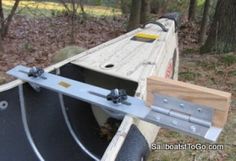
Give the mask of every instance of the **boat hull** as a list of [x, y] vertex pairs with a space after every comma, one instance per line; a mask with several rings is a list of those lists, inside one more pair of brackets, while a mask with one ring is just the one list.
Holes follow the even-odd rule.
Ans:
[[[95, 160], [93, 158], [105, 161], [134, 161], [144, 159], [147, 157], [151, 143], [153, 142], [159, 130], [158, 126], [133, 118], [127, 115], [121, 118], [119, 127], [110, 141], [100, 136], [101, 129], [101, 120], [106, 120], [112, 116], [106, 115], [106, 118], [98, 114], [104, 111], [94, 111], [93, 106], [88, 103], [65, 96], [63, 96], [55, 92], [42, 88], [38, 91], [34, 89], [32, 85], [17, 80], [10, 83], [0, 86], [0, 101], [8, 102], [8, 106], [0, 111], [0, 160], [9, 161], [15, 160], [22, 161], [33, 161], [37, 160], [60, 161], [84, 161]], [[174, 21], [166, 19], [159, 20], [169, 28], [168, 32], [164, 32], [154, 25], [149, 24], [147, 28], [143, 29], [137, 29], [110, 41], [53, 65], [45, 69], [45, 71], [55, 73], [76, 80], [108, 89], [121, 88], [125, 89], [129, 95], [138, 97], [145, 100], [146, 94], [146, 78], [152, 75], [173, 79], [177, 79], [178, 73], [178, 39]], [[134, 34], [144, 31], [159, 34], [161, 39], [156, 41], [151, 44], [144, 44], [131, 40]], [[111, 63], [114, 67], [106, 68], [107, 63]], [[123, 50], [113, 50], [114, 47]], [[123, 46], [119, 48], [119, 43]]]

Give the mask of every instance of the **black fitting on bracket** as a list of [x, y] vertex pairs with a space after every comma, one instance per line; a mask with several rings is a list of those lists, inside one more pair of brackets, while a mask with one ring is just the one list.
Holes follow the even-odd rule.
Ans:
[[126, 101], [128, 97], [127, 98], [127, 94], [125, 90], [123, 89], [113, 89], [106, 97], [108, 101], [111, 101], [115, 104], [122, 103]]
[[32, 67], [29, 71], [28, 74], [29, 77], [33, 77], [36, 78], [40, 77], [45, 79], [45, 77], [42, 77], [42, 76], [44, 72], [45, 71], [41, 68], [36, 67]]

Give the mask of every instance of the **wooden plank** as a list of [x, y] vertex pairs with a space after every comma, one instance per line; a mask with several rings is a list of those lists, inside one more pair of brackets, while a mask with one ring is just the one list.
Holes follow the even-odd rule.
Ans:
[[[159, 26], [152, 24], [148, 24], [145, 28], [137, 30], [128, 36], [108, 46], [106, 46], [90, 54], [85, 55], [71, 62], [73, 64], [89, 69], [106, 74], [124, 79], [135, 81], [144, 80], [148, 77], [151, 70], [154, 69], [157, 64], [157, 61], [160, 61], [165, 55], [172, 54], [171, 50], [176, 46], [176, 40], [171, 44], [170, 40], [172, 40], [175, 36], [175, 28], [173, 20], [164, 19], [160, 19], [159, 22], [165, 25], [169, 30], [168, 32], [163, 32]], [[130, 39], [138, 33], [142, 33], [158, 35], [160, 36], [160, 38], [151, 43], [136, 41]], [[170, 47], [167, 47], [167, 43]]]
[[[142, 46], [142, 50], [137, 50], [134, 45], [127, 45], [125, 48], [120, 46], [120, 52], [114, 52], [114, 47], [109, 47], [112, 55], [117, 55], [116, 59], [113, 59], [108, 56], [105, 48], [98, 51], [89, 56], [82, 60], [78, 59], [71, 63], [90, 69], [103, 73], [117, 77], [125, 79], [132, 80], [138, 83], [138, 87], [135, 94], [139, 98], [144, 100], [146, 97], [146, 78], [152, 75], [156, 75], [160, 77], [165, 77], [165, 72], [166, 74], [168, 64], [173, 57], [174, 50], [177, 49], [177, 34], [174, 32], [175, 30], [174, 22], [166, 19], [162, 19], [158, 21], [168, 26], [169, 32], [164, 32], [154, 25], [151, 25], [141, 32], [146, 32], [148, 31], [156, 33], [160, 35], [161, 39], [154, 44], [146, 44], [146, 43]], [[151, 148], [151, 143], [153, 143], [160, 128], [153, 124], [140, 120], [131, 118], [131, 116], [126, 116], [122, 122], [126, 122], [125, 124], [125, 128], [119, 128], [118, 132], [113, 138], [111, 142], [105, 152], [102, 158], [102, 161], [114, 161], [125, 139], [124, 135], [120, 135], [120, 133], [124, 134], [129, 131], [126, 131], [127, 127], [130, 127], [131, 122], [127, 123], [126, 119], [131, 119], [133, 124], [135, 124], [143, 135]], [[107, 69], [100, 68], [104, 61], [102, 58], [109, 62], [118, 62], [119, 68], [115, 68]], [[178, 73], [178, 61], [177, 59], [175, 70], [174, 69], [175, 77], [173, 78], [177, 78]], [[126, 44], [131, 39], [123, 39], [122, 42]], [[144, 63], [146, 62], [153, 62], [150, 64]], [[92, 67], [88, 64], [95, 64]], [[134, 43], [142, 43], [140, 42], [131, 42]], [[126, 52], [131, 50], [132, 48], [132, 52]]]
[[229, 93], [217, 90], [204, 87], [178, 81], [169, 79], [166, 79], [154, 76], [152, 76], [147, 79], [147, 97], [146, 101], [149, 106], [152, 105], [153, 101], [153, 96], [155, 93], [159, 93], [164, 95], [177, 97], [177, 98], [192, 102], [197, 104], [204, 105], [210, 107], [214, 109], [214, 114], [212, 122], [214, 126], [219, 127], [223, 127], [226, 123], [231, 100], [231, 93]]
[[119, 152], [120, 148], [123, 144], [131, 126], [134, 122], [134, 120], [133, 118], [129, 116], [125, 116], [125, 117], [122, 122], [118, 130], [110, 143], [105, 152], [101, 160], [102, 161], [113, 161], [115, 160], [117, 155]]

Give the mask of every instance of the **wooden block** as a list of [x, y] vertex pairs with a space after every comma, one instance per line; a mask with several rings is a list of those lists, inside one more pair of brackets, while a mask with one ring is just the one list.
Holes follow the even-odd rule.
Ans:
[[164, 95], [171, 96], [188, 101], [201, 105], [204, 105], [210, 107], [214, 109], [214, 114], [212, 122], [214, 126], [219, 127], [223, 127], [225, 124], [227, 120], [228, 112], [230, 106], [231, 100], [231, 93], [229, 93], [217, 90], [204, 87], [195, 85], [189, 83], [185, 83], [180, 81], [169, 79], [162, 78], [154, 76], [152, 76], [147, 79], [147, 95], [146, 102], [148, 106], [151, 106], [153, 102], [153, 95], [156, 93], [162, 94]]

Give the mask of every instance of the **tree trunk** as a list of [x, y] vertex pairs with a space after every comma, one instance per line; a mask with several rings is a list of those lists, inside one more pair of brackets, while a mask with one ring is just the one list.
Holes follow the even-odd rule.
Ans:
[[2, 0], [0, 0], [0, 21], [1, 27], [4, 26], [4, 16], [2, 4]]
[[69, 14], [70, 10], [70, 9], [66, 2], [67, 1], [61, 0], [60, 1], [60, 2], [64, 7], [67, 11]]
[[17, 8], [19, 4], [20, 0], [15, 0], [15, 2], [10, 12], [10, 13], [6, 19], [5, 21], [4, 19], [5, 22], [3, 26], [1, 26], [1, 35], [3, 39], [6, 35], [7, 35], [10, 23], [11, 23], [12, 19], [15, 14]]
[[[167, 12], [166, 9], [167, 11], [167, 7], [168, 5], [170, 0], [150, 0], [150, 13], [163, 15], [163, 14]], [[171, 1], [170, 3], [176, 3], [176, 0], [175, 2]]]
[[206, 0], [205, 3], [203, 15], [202, 19], [200, 32], [199, 39], [199, 43], [202, 45], [205, 40], [207, 29], [208, 24], [209, 20], [209, 14], [210, 4], [210, 0]]
[[[2, 26], [4, 26], [4, 15], [2, 5], [2, 0], [0, 0], [0, 20], [1, 30], [0, 30], [1, 32], [2, 30]], [[4, 54], [4, 49], [2, 41], [3, 41], [3, 39], [1, 33], [0, 31], [0, 34], [0, 54], [1, 56], [3, 52]]]
[[72, 8], [71, 23], [71, 42], [69, 43], [74, 44], [75, 44], [75, 23], [76, 17], [78, 6], [78, 4], [76, 4], [75, 0], [72, 0]]
[[201, 52], [208, 52], [215, 51], [218, 53], [225, 53], [229, 52], [234, 51], [236, 50], [236, 11], [236, 1], [234, 0], [218, 0], [214, 17], [213, 21], [211, 25], [210, 30], [208, 37], [204, 46], [202, 47]]
[[4, 53], [3, 39], [2, 38], [0, 33], [0, 54], [1, 56], [3, 52]]
[[122, 13], [122, 14], [126, 15], [130, 13], [131, 5], [131, 0], [120, 0], [120, 6]]
[[132, 0], [132, 4], [131, 11], [128, 24], [128, 29], [129, 31], [138, 27], [140, 23], [140, 19], [141, 5], [141, 0]]
[[188, 19], [190, 21], [194, 21], [196, 16], [196, 2], [198, 1], [194, 0], [190, 0], [189, 8]]
[[81, 11], [84, 17], [86, 14], [84, 9], [84, 5], [83, 0], [79, 0], [79, 3]]
[[150, 0], [142, 0], [141, 7], [140, 22], [142, 24], [148, 23], [147, 22], [149, 18], [150, 8]]

